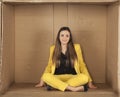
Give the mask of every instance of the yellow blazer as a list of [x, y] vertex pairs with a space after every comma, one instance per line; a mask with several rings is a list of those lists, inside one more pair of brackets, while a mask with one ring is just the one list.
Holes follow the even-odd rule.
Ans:
[[[78, 58], [79, 59], [75, 61], [74, 66], [75, 69], [77, 74], [83, 73], [84, 74], [88, 76], [89, 82], [92, 81], [92, 80], [88, 71], [86, 65], [83, 60], [81, 49], [80, 45], [78, 44], [74, 44], [75, 50]], [[46, 68], [45, 69], [44, 73], [49, 73], [54, 74], [56, 66], [55, 68], [55, 66], [57, 65], [53, 64], [52, 59], [53, 52], [55, 47], [55, 45], [54, 45], [50, 47], [50, 54], [48, 64]]]

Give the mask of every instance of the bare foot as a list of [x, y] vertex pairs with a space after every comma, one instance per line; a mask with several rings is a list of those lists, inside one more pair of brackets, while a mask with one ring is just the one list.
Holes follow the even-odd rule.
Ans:
[[68, 90], [75, 92], [83, 92], [84, 90], [84, 86], [80, 86], [76, 87], [69, 86], [65, 89]]
[[84, 86], [77, 86], [79, 87], [75, 87], [74, 91], [77, 92], [83, 92], [84, 90]]

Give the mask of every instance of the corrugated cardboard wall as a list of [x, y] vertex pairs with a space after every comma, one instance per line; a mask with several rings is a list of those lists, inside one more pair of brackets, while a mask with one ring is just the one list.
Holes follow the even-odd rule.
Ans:
[[107, 25], [108, 23], [107, 27], [108, 25], [107, 30], [107, 47], [106, 51], [107, 57], [106, 62], [107, 60], [107, 84], [108, 82], [111, 86], [112, 84], [113, 89], [117, 91], [118, 90], [117, 85], [118, 87], [118, 83], [117, 76], [118, 78], [117, 74], [118, 76], [117, 70], [118, 72], [118, 59], [119, 61], [118, 54], [118, 4], [114, 4], [108, 7], [108, 12]]
[[2, 91], [4, 91], [8, 89], [9, 85], [13, 82], [14, 82], [14, 81], [15, 75], [14, 77], [15, 71], [14, 73], [15, 68], [14, 70], [15, 64], [15, 35], [14, 31], [15, 27], [14, 22], [14, 7], [9, 5], [4, 5], [3, 3], [2, 8], [2, 61], [1, 76], [1, 83]]
[[26, 5], [16, 6], [15, 9], [15, 48], [15, 81], [18, 82], [35, 82], [39, 80], [41, 75], [48, 60], [49, 54], [49, 48], [51, 44], [52, 46], [53, 40], [53, 6], [49, 4], [45, 4], [40, 5]]

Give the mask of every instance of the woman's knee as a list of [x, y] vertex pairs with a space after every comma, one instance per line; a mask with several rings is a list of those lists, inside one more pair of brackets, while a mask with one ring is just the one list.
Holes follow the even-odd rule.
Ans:
[[47, 80], [51, 79], [52, 74], [50, 73], [44, 73], [42, 76], [42, 80]]
[[85, 83], [88, 83], [88, 76], [84, 74], [80, 74], [78, 75], [80, 79], [83, 79], [81, 80]]

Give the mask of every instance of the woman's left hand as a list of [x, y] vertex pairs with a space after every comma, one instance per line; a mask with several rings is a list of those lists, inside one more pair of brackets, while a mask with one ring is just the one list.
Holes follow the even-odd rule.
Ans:
[[98, 87], [96, 86], [91, 82], [89, 82], [88, 85], [89, 88], [92, 89], [96, 89]]

